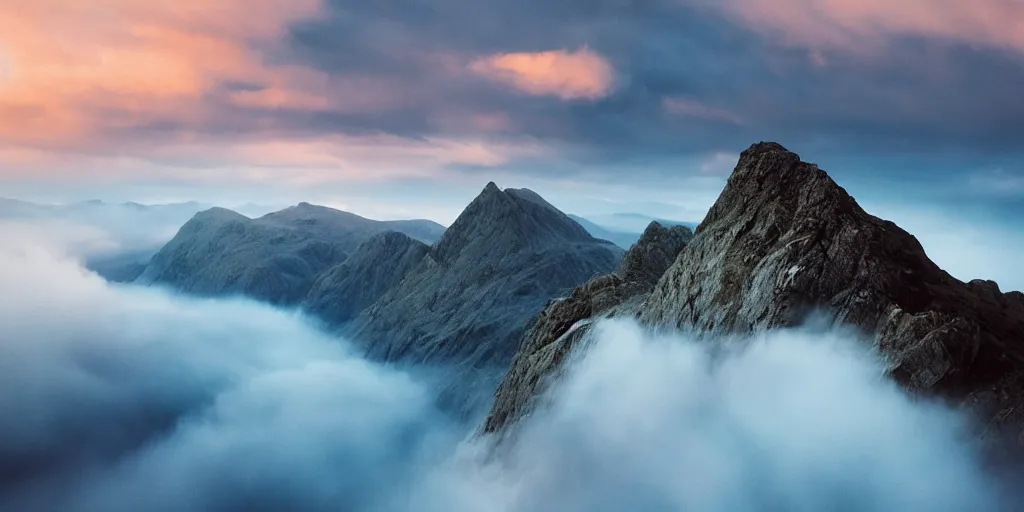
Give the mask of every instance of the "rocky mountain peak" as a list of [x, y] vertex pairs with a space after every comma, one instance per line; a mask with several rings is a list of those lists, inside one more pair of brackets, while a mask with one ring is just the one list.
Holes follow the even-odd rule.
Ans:
[[[689, 275], [697, 270], [696, 262], [677, 262], [656, 289], [643, 317], [652, 323], [690, 324], [712, 330], [748, 330], [800, 323], [809, 310], [827, 304], [852, 286], [860, 299], [850, 301], [844, 311], [852, 323], [867, 324], [879, 314], [880, 303], [891, 302], [905, 311], [918, 314], [936, 300], [930, 288], [955, 281], [927, 258], [917, 239], [894, 224], [867, 214], [849, 194], [816, 165], [803, 162], [798, 155], [775, 143], [757, 143], [745, 151], [722, 193], [701, 224], [687, 254], [690, 261], [720, 257], [709, 275]], [[679, 311], [669, 311], [681, 287], [692, 285], [703, 288], [699, 298], [709, 302], [687, 306], [692, 315], [685, 319]], [[779, 307], [772, 314], [755, 315], [745, 308], [754, 305]], [[770, 267], [752, 268], [758, 262], [771, 263]], [[686, 274], [685, 283], [675, 280]]]
[[[724, 189], [702, 223], [644, 300], [602, 313], [635, 316], [649, 326], [729, 334], [800, 325], [812, 312], [860, 331], [886, 361], [891, 375], [913, 393], [937, 394], [977, 411], [989, 436], [1008, 434], [1024, 445], [1024, 302], [1020, 294], [1002, 293], [993, 281], [958, 282], [932, 262], [914, 237], [894, 224], [867, 214], [849, 194], [816, 165], [807, 162], [777, 143], [761, 142], [745, 150]], [[568, 329], [596, 316], [590, 304], [615, 289], [615, 281], [600, 277], [580, 288], [580, 297], [549, 306], [528, 336], [499, 392], [484, 431], [498, 431], [523, 413], [541, 388], [535, 384], [559, 369], [558, 361], [580, 344], [575, 341], [586, 329]], [[622, 264], [643, 269], [643, 262]]]
[[268, 220], [292, 221], [303, 220], [336, 220], [341, 219], [350, 220], [370, 221], [357, 215], [325, 206], [312, 204], [307, 202], [302, 202], [282, 210], [266, 214], [262, 218]]
[[[836, 323], [858, 327], [889, 363], [891, 375], [912, 390], [939, 394], [970, 403], [980, 394], [999, 396], [991, 406], [1005, 415], [1020, 409], [1024, 396], [1009, 383], [1020, 379], [1024, 366], [1024, 306], [1000, 292], [996, 283], [981, 281], [964, 283], [951, 277], [928, 258], [917, 239], [893, 223], [871, 216], [822, 170], [779, 145], [761, 142], [744, 151], [729, 182], [692, 239], [639, 310], [640, 319], [648, 324], [694, 328], [704, 331], [739, 332], [800, 324], [810, 312], [823, 312]], [[1024, 415], [1017, 413], [1018, 427], [1024, 424]]]
[[626, 254], [616, 273], [624, 281], [642, 283], [646, 286], [653, 287], [664, 272], [674, 261], [682, 247], [693, 238], [693, 231], [685, 226], [666, 227], [656, 221], [652, 221], [637, 241]]
[[196, 220], [213, 219], [247, 219], [246, 217], [232, 210], [220, 207], [211, 207], [211, 208], [197, 212], [192, 218]]
[[591, 237], [582, 227], [530, 190], [501, 190], [490, 182], [413, 269], [343, 329], [347, 337], [365, 345], [370, 358], [401, 364], [424, 364], [445, 369], [441, 384], [442, 406], [467, 416], [477, 414], [490, 404], [497, 382], [520, 345], [531, 318], [554, 297], [560, 297], [594, 276], [614, 271], [624, 252], [612, 243]]
[[551, 205], [535, 192], [524, 189], [500, 190], [494, 182], [489, 182], [483, 190], [464, 210], [456, 220], [446, 231], [432, 252], [434, 259], [440, 262], [451, 262], [467, 252], [474, 254], [480, 251], [496, 251], [500, 253], [507, 253], [526, 248], [538, 249], [555, 244], [579, 242], [592, 243], [596, 241], [584, 228]]
[[492, 194], [501, 192], [500, 188], [497, 186], [495, 182], [491, 181], [486, 184], [486, 185], [481, 194], [481, 195], [486, 194]]

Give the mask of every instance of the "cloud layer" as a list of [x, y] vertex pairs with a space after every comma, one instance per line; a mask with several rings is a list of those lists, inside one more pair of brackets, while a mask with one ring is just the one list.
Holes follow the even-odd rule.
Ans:
[[399, 488], [422, 450], [446, 445], [431, 435], [444, 432], [427, 388], [407, 374], [373, 365], [354, 355], [344, 341], [326, 338], [293, 314], [242, 301], [197, 301], [172, 297], [154, 290], [114, 287], [41, 246], [25, 243], [0, 250], [2, 294], [0, 298], [0, 332], [4, 387], [0, 400], [6, 412], [0, 426], [0, 508], [11, 510], [127, 511], [132, 510], [282, 510], [369, 509], [387, 488]]
[[1000, 505], [996, 482], [982, 472], [969, 443], [962, 436], [965, 421], [939, 404], [912, 401], [882, 375], [881, 367], [849, 333], [805, 330], [770, 333], [748, 341], [711, 347], [684, 336], [652, 336], [630, 321], [600, 323], [593, 347], [574, 367], [547, 408], [529, 420], [511, 448], [482, 471], [470, 456], [424, 488], [447, 497], [452, 493], [464, 509], [518, 510], [705, 510], [709, 511], [916, 510], [996, 510]]
[[[0, 388], [0, 508], [13, 511], [244, 510], [470, 511], [719, 510], [998, 510], [1002, 489], [981, 468], [966, 433], [966, 420], [937, 403], [910, 400], [882, 375], [880, 366], [849, 333], [806, 330], [769, 333], [753, 340], [700, 342], [682, 335], [652, 336], [628, 321], [600, 323], [590, 350], [574, 363], [548, 404], [526, 421], [514, 442], [494, 451], [488, 440], [471, 437], [474, 425], [455, 424], [435, 408], [435, 389], [427, 377], [364, 361], [345, 342], [317, 332], [295, 314], [244, 301], [188, 299], [149, 289], [109, 285], [51, 249], [23, 236], [0, 249], [0, 352], [4, 385]], [[0, 234], [12, 241], [19, 235], [3, 225]]]

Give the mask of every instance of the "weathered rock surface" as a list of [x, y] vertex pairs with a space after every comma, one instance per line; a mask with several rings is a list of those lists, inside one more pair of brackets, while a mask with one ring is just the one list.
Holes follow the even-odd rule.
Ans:
[[[990, 281], [959, 282], [931, 262], [916, 239], [893, 223], [868, 215], [847, 192], [820, 170], [776, 143], [758, 143], [745, 151], [717, 202], [649, 296], [630, 310], [645, 324], [657, 327], [690, 328], [705, 332], [738, 333], [800, 324], [812, 312], [823, 312], [836, 323], [859, 327], [888, 362], [892, 376], [914, 393], [939, 394], [976, 411], [987, 425], [988, 435], [1010, 434], [1019, 438], [1024, 420], [1024, 306], [1020, 293], [1003, 293]], [[513, 396], [512, 405], [496, 406], [491, 418], [501, 427], [498, 416], [522, 406], [528, 387], [504, 393]]]
[[507, 425], [516, 421], [529, 411], [533, 398], [541, 395], [550, 379], [557, 375], [566, 357], [583, 337], [589, 319], [616, 312], [617, 308], [642, 301], [652, 290], [663, 272], [668, 268], [693, 234], [689, 228], [681, 226], [666, 228], [653, 221], [626, 255], [615, 273], [598, 277], [574, 289], [569, 297], [552, 301], [533, 322], [497, 391], [491, 413], [484, 424], [484, 432], [498, 432]]
[[491, 392], [517, 349], [530, 319], [553, 297], [567, 294], [573, 287], [615, 268], [623, 252], [610, 242], [594, 239], [579, 225], [531, 191], [510, 189], [503, 191], [491, 182], [457, 219], [440, 240], [408, 275], [353, 321], [346, 331], [352, 338], [365, 344], [371, 358], [392, 362], [448, 365], [478, 389]]
[[214, 296], [238, 294], [276, 304], [294, 304], [306, 297], [316, 278], [324, 271], [343, 262], [359, 245], [374, 235], [389, 231], [408, 229], [416, 236], [439, 234], [444, 228], [429, 221], [375, 221], [333, 209], [302, 203], [296, 206], [255, 219], [249, 218], [222, 208], [214, 208], [195, 214], [152, 259], [136, 281], [142, 284], [160, 284], [198, 295]]
[[379, 299], [391, 288], [395, 286], [415, 268], [429, 251], [429, 246], [402, 233], [392, 231], [373, 236], [361, 245], [343, 262], [322, 273], [315, 281], [303, 304], [304, 309], [333, 326], [343, 325]]

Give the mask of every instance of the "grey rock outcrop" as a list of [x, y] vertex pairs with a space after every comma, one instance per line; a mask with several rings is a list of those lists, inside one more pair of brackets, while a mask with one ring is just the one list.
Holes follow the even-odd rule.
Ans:
[[574, 289], [569, 297], [552, 301], [533, 322], [495, 395], [495, 402], [483, 428], [488, 433], [498, 432], [528, 413], [535, 397], [541, 396], [552, 378], [557, 376], [566, 358], [582, 339], [591, 318], [614, 314], [625, 306], [642, 302], [653, 289], [661, 275], [672, 263], [693, 234], [689, 228], [682, 226], [667, 228], [653, 221], [636, 243], [626, 254], [615, 273], [598, 277]]
[[[811, 312], [822, 312], [835, 323], [858, 327], [889, 363], [890, 374], [912, 392], [943, 396], [975, 411], [986, 425], [986, 435], [1009, 434], [1021, 441], [1024, 409], [1024, 305], [1018, 293], [1001, 293], [995, 283], [986, 281], [960, 282], [934, 265], [915, 238], [895, 225], [867, 214], [849, 194], [814, 164], [802, 162], [799, 156], [774, 143], [758, 143], [744, 151], [722, 194], [670, 268], [664, 272], [650, 296], [627, 311], [652, 327], [684, 328], [713, 333], [739, 333], [801, 324]], [[521, 407], [523, 397], [512, 401]], [[503, 413], [496, 407], [491, 416]]]
[[276, 304], [291, 305], [304, 299], [321, 273], [341, 263], [366, 240], [375, 235], [394, 230], [409, 229], [418, 236], [439, 234], [444, 228], [429, 221], [375, 221], [330, 208], [302, 203], [296, 206], [255, 219], [251, 219], [224, 208], [214, 208], [195, 214], [152, 259], [136, 281], [141, 284], [156, 284], [203, 296], [242, 295]]
[[594, 277], [616, 268], [623, 251], [609, 242], [594, 239], [583, 228], [531, 191], [510, 189], [503, 191], [490, 182], [408, 275], [353, 321], [346, 332], [354, 339], [364, 343], [371, 358], [392, 362], [450, 365], [458, 372], [476, 375], [468, 378], [479, 389], [492, 390], [520, 344], [529, 320], [551, 299]]
[[392, 231], [373, 236], [361, 245], [343, 262], [327, 270], [317, 278], [303, 304], [304, 309], [332, 326], [340, 326], [354, 318], [407, 276], [410, 271], [415, 268], [429, 251], [429, 246], [403, 233]]

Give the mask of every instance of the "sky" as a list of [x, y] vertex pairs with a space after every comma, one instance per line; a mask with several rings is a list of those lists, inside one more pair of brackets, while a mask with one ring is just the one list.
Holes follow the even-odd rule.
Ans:
[[488, 181], [533, 188], [579, 214], [636, 211], [697, 221], [717, 196], [740, 151], [758, 140], [775, 140], [826, 169], [858, 198], [898, 204], [904, 200], [1005, 216], [1024, 205], [1024, 27], [1022, 0], [855, 0], [376, 0], [99, 0], [88, 2], [0, 0], [0, 195], [56, 202], [92, 198], [154, 202], [194, 200], [227, 204], [318, 202], [385, 219], [420, 215], [448, 223]]

